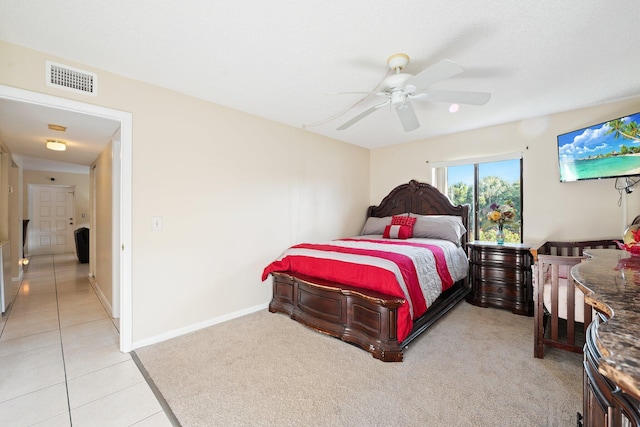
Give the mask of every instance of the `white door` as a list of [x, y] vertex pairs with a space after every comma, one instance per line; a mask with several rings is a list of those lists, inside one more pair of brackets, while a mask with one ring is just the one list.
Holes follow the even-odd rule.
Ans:
[[30, 185], [30, 221], [28, 230], [29, 252], [32, 255], [57, 254], [62, 253], [75, 252], [74, 229], [75, 195], [74, 188], [70, 186]]

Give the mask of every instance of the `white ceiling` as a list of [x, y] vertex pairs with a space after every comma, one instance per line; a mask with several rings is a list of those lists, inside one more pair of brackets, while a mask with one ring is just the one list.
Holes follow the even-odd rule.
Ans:
[[[89, 173], [88, 167], [104, 149], [120, 126], [120, 122], [103, 118], [35, 104], [0, 98], [0, 138], [6, 143], [13, 154], [17, 154], [23, 158], [23, 167], [28, 170], [44, 170], [62, 172]], [[45, 146], [47, 139], [56, 139], [66, 142], [67, 150], [63, 152], [47, 150]], [[63, 132], [48, 129], [48, 124], [62, 125], [68, 128]]]
[[[640, 56], [636, 51], [640, 37], [640, 0], [520, 0], [417, 0], [395, 1], [373, 0], [269, 0], [214, 1], [210, 0], [86, 0], [0, 0], [0, 39], [131, 78], [144, 81], [353, 144], [373, 148], [560, 112], [640, 95]], [[405, 71], [414, 74], [444, 58], [455, 61], [466, 69], [462, 74], [435, 84], [432, 89], [468, 90], [493, 93], [490, 101], [484, 106], [462, 106], [456, 114], [448, 113], [448, 103], [413, 103], [422, 127], [412, 132], [404, 132], [394, 112], [382, 108], [342, 132], [335, 128], [381, 100], [373, 95], [354, 106], [362, 95], [329, 95], [335, 91], [373, 91], [387, 73], [386, 58], [399, 51], [412, 57]], [[0, 128], [4, 132], [21, 118], [4, 119], [9, 110], [0, 103]]]

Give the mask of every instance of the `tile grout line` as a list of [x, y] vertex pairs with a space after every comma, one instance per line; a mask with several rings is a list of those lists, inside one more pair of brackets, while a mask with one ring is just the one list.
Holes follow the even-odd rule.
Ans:
[[71, 412], [69, 390], [67, 370], [65, 356], [64, 347], [62, 337], [62, 329], [60, 315], [60, 309], [59, 300], [57, 279], [56, 268], [56, 263], [55, 254], [52, 254], [53, 274], [54, 284], [56, 299], [56, 307], [57, 311], [60, 345], [62, 356], [65, 386], [67, 401], [68, 416], [69, 418], [70, 426], [73, 426], [73, 421], [71, 416]]

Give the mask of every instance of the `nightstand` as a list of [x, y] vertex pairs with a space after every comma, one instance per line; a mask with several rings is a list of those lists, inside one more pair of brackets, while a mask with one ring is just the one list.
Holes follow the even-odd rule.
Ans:
[[533, 303], [532, 270], [533, 258], [530, 252], [530, 245], [507, 243], [500, 245], [493, 242], [473, 241], [467, 244], [469, 260], [469, 280], [471, 291], [467, 298], [468, 302], [476, 306], [508, 309], [516, 314], [533, 316]]

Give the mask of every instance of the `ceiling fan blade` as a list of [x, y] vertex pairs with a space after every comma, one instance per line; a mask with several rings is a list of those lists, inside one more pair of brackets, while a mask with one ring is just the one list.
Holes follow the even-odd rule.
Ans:
[[485, 105], [490, 99], [492, 94], [481, 92], [458, 91], [438, 90], [429, 90], [425, 92], [409, 96], [412, 100], [425, 101], [446, 102], [453, 103], [477, 105]]
[[405, 102], [396, 107], [396, 111], [403, 127], [406, 132], [412, 131], [420, 127], [417, 117], [412, 106], [409, 102]]
[[345, 123], [336, 129], [339, 130], [343, 130], [348, 128], [357, 122], [370, 114], [376, 110], [390, 103], [390, 99], [384, 102], [376, 105], [364, 111]]
[[412, 85], [419, 90], [424, 89], [437, 82], [454, 76], [463, 72], [464, 70], [460, 65], [450, 60], [444, 59], [420, 72], [406, 81], [404, 86]]

